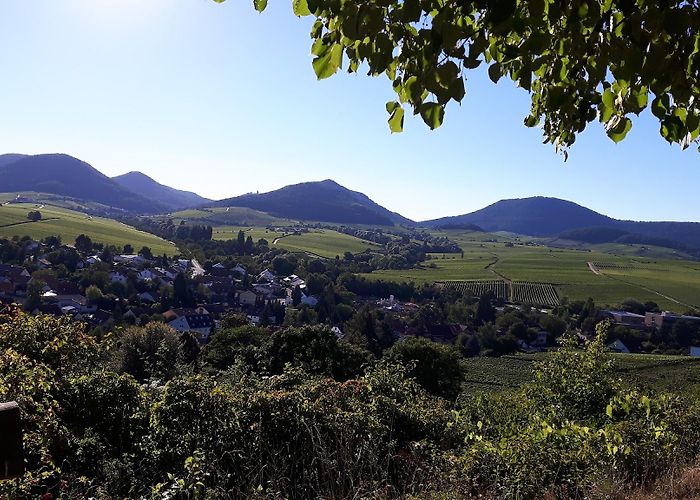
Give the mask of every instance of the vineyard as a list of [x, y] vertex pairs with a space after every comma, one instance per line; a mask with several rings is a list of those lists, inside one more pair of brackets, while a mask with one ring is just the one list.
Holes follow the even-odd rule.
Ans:
[[623, 270], [638, 269], [638, 266], [630, 263], [626, 263], [600, 262], [591, 262], [595, 267], [600, 270]]
[[508, 301], [509, 299], [509, 290], [508, 283], [502, 280], [468, 280], [466, 281], [444, 281], [437, 284], [443, 287], [456, 290], [461, 293], [468, 292], [475, 296], [480, 296], [491, 292], [497, 299]]
[[549, 305], [554, 306], [559, 304], [559, 296], [556, 288], [553, 284], [547, 283], [517, 282], [511, 282], [510, 289], [511, 294], [510, 301], [514, 303], [522, 303], [540, 305]]
[[498, 299], [514, 303], [521, 303], [548, 306], [554, 306], [559, 304], [559, 295], [555, 286], [550, 283], [520, 282], [507, 282], [504, 280], [467, 280], [463, 281], [443, 281], [438, 283], [440, 286], [451, 289], [456, 290], [461, 293], [468, 292], [475, 296], [480, 296], [487, 293], [491, 293]]

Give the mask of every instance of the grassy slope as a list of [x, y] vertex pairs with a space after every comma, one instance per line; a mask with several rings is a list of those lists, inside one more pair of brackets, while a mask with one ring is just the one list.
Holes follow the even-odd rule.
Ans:
[[[611, 354], [616, 363], [616, 372], [623, 384], [656, 390], [682, 393], [696, 397], [700, 395], [700, 359], [682, 356], [649, 355], [645, 354]], [[520, 354], [498, 358], [481, 357], [465, 359], [466, 377], [465, 389], [471, 391], [500, 391], [512, 389], [532, 380], [533, 363], [544, 358], [547, 354]]]
[[[174, 254], [177, 250], [175, 246], [158, 237], [113, 220], [96, 217], [88, 217], [86, 214], [58, 207], [48, 206], [39, 209], [44, 220], [35, 222], [27, 222], [27, 215], [30, 210], [37, 210], [37, 206], [33, 204], [15, 204], [0, 206], [0, 237], [22, 236], [27, 235], [38, 240], [53, 235], [60, 235], [64, 243], [72, 243], [79, 234], [83, 233], [88, 235], [94, 241], [107, 244], [111, 244], [121, 247], [129, 242], [137, 251], [143, 246], [149, 246], [154, 254]], [[7, 226], [18, 222], [26, 222], [22, 224]]]
[[287, 235], [269, 230], [263, 227], [223, 226], [215, 226], [213, 235], [214, 239], [231, 239], [236, 238], [239, 231], [243, 230], [246, 235], [252, 236], [255, 241], [261, 238], [265, 239], [272, 245], [295, 252], [303, 252], [334, 259], [336, 255], [343, 257], [344, 252], [349, 251], [354, 253], [361, 252], [368, 248], [380, 248], [376, 244], [364, 241], [358, 238], [330, 230], [314, 230], [308, 233]]
[[295, 223], [295, 221], [280, 218], [272, 216], [266, 213], [247, 208], [237, 207], [232, 207], [228, 208], [218, 208], [194, 209], [175, 212], [171, 214], [176, 224], [183, 220], [190, 223], [209, 224], [216, 226], [222, 226], [226, 225], [235, 226], [247, 226], [290, 225]]

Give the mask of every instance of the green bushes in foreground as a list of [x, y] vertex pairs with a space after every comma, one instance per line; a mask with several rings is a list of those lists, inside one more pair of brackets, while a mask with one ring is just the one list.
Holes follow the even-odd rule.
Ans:
[[[700, 451], [700, 411], [696, 405], [676, 396], [622, 390], [614, 379], [601, 341], [590, 342], [582, 351], [570, 342], [536, 369], [535, 382], [519, 391], [501, 395], [461, 394], [454, 402], [431, 395], [408, 375], [422, 376], [408, 347], [390, 359], [366, 363], [363, 372], [346, 381], [347, 371], [335, 372], [338, 366], [356, 366], [357, 352], [332, 346], [332, 339], [321, 333], [296, 330], [274, 341], [317, 354], [294, 356], [286, 347], [270, 350], [287, 364], [277, 374], [261, 373], [261, 345], [242, 350], [248, 332], [221, 341], [240, 350], [242, 355], [224, 363], [223, 350], [209, 359], [228, 368], [198, 374], [182, 369], [165, 384], [139, 384], [130, 374], [111, 372], [113, 351], [121, 349], [108, 339], [98, 344], [76, 323], [12, 311], [0, 316], [0, 400], [18, 400], [24, 417], [27, 472], [20, 480], [0, 483], [1, 498], [33, 498], [46, 493], [65, 498], [324, 498], [465, 497], [476, 494], [533, 499], [548, 492], [561, 497], [602, 496], [621, 485], [646, 485], [675, 467], [694, 461]], [[317, 356], [321, 347], [335, 354], [332, 364], [319, 366]], [[449, 353], [441, 353], [434, 359], [451, 360]]]

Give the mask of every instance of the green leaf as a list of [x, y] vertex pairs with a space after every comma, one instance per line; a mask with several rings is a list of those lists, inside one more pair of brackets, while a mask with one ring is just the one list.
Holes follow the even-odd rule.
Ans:
[[311, 12], [308, 5], [307, 0], [293, 0], [293, 11], [296, 16], [307, 16], [311, 14]]
[[668, 94], [663, 94], [656, 97], [652, 102], [651, 108], [652, 112], [657, 118], [662, 119], [665, 117], [668, 112], [670, 105], [670, 99]]
[[254, 3], [254, 7], [258, 12], [262, 12], [266, 9], [268, 2], [268, 0], [254, 0], [253, 3]]
[[604, 123], [608, 122], [612, 117], [615, 111], [615, 97], [611, 89], [607, 88], [603, 93], [601, 102], [599, 106], [600, 117], [600, 121]]
[[340, 67], [342, 62], [343, 49], [341, 44], [334, 43], [331, 47], [326, 50], [324, 54], [314, 59], [312, 63], [315, 72], [319, 80], [327, 78], [335, 74]]
[[498, 82], [502, 75], [501, 66], [499, 63], [493, 63], [488, 69], [488, 73], [489, 77], [494, 83], [498, 83]]
[[630, 119], [625, 117], [621, 119], [618, 124], [607, 131], [607, 135], [616, 143], [618, 143], [624, 139], [632, 127], [632, 123]]
[[[388, 120], [389, 127], [392, 133], [399, 133], [403, 131], [404, 119], [404, 111], [399, 103], [395, 102], [393, 108], [390, 112], [390, 116]], [[389, 112], [389, 102], [387, 105], [387, 109]]]
[[444, 107], [437, 103], [431, 102], [427, 102], [422, 105], [420, 111], [421, 116], [426, 124], [433, 130], [441, 126], [444, 118]]
[[671, 116], [663, 120], [661, 127], [661, 135], [670, 143], [678, 142], [682, 139], [683, 133], [683, 124], [681, 120], [676, 116]]

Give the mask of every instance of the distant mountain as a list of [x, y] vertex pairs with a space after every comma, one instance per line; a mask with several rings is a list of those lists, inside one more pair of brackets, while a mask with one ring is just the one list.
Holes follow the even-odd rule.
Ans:
[[331, 180], [325, 180], [318, 182], [309, 182], [287, 186], [278, 190], [259, 194], [248, 194], [216, 202], [213, 206], [226, 207], [247, 207], [281, 217], [293, 219], [346, 224], [388, 225], [386, 226], [400, 225], [415, 226], [415, 222], [410, 220], [375, 203], [364, 194], [350, 190]]
[[167, 206], [170, 210], [174, 210], [192, 207], [205, 204], [212, 201], [192, 192], [175, 189], [164, 185], [157, 182], [143, 173], [135, 171], [111, 178], [117, 183], [135, 193], [149, 199], [157, 200], [162, 204]]
[[609, 242], [632, 243], [700, 249], [700, 223], [688, 222], [643, 222], [618, 220], [601, 214], [572, 202], [554, 198], [538, 197], [520, 199], [502, 200], [480, 210], [464, 215], [449, 217], [422, 222], [421, 225], [432, 228], [454, 225], [474, 224], [489, 232], [504, 231], [539, 237], [558, 237], [592, 243], [605, 243]]
[[4, 155], [0, 155], [0, 168], [3, 166], [13, 163], [18, 160], [26, 157], [28, 155], [18, 154], [2, 154]]
[[64, 154], [44, 154], [35, 156], [13, 155], [0, 157], [0, 189], [4, 192], [14, 192], [29, 191], [56, 194], [82, 200], [97, 202], [112, 207], [138, 213], [156, 213], [169, 210], [165, 205], [154, 199], [149, 199], [133, 192], [101, 173], [85, 162]]

